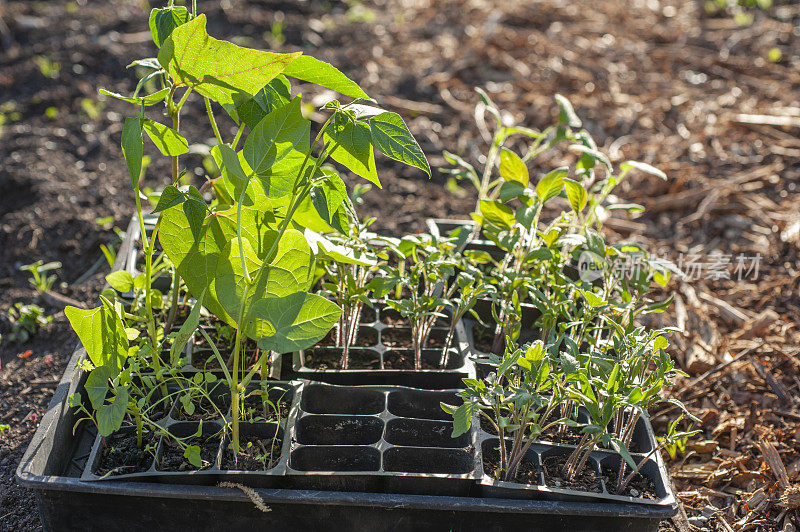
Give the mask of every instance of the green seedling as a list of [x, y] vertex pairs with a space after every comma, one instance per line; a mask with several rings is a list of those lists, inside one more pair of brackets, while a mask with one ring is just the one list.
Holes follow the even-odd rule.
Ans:
[[61, 263], [56, 261], [45, 263], [41, 259], [33, 263], [19, 267], [19, 269], [30, 273], [32, 277], [29, 282], [40, 294], [49, 291], [52, 287], [56, 279], [56, 275], [47, 275], [47, 272], [58, 270], [62, 267]]
[[11, 325], [11, 333], [7, 334], [9, 342], [25, 343], [35, 335], [40, 328], [52, 322], [53, 316], [46, 316], [43, 308], [35, 304], [25, 304], [17, 301], [7, 312], [6, 316]]

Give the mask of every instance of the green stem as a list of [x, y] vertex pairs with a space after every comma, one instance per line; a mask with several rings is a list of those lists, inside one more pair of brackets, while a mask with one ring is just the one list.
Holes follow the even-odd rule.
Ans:
[[207, 113], [210, 123], [216, 139], [219, 144], [224, 144], [216, 122], [212, 107], [209, 99], [204, 96], [204, 100]]

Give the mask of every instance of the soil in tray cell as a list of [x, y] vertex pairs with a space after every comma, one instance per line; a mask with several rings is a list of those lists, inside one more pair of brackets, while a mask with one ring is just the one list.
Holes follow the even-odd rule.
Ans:
[[384, 409], [385, 403], [385, 397], [383, 393], [377, 391], [347, 387], [316, 385], [307, 385], [303, 393], [301, 404], [302, 410], [308, 413], [321, 414], [350, 414], [373, 415], [381, 413]]
[[[381, 336], [381, 343], [388, 347], [403, 348], [413, 348], [412, 336], [412, 332], [410, 328], [387, 328], [382, 331]], [[445, 345], [446, 331], [442, 330], [432, 330], [424, 346], [426, 348], [441, 348]]]
[[[341, 369], [342, 348], [316, 348], [303, 351], [304, 361], [304, 367], [311, 369], [318, 370]], [[349, 353], [348, 369], [370, 369], [375, 370], [380, 369], [380, 357], [378, 353], [374, 351], [361, 348], [351, 349]]]
[[[618, 465], [614, 467], [602, 463], [601, 468], [602, 475], [608, 492], [615, 495], [620, 495], [655, 500], [659, 498], [656, 492], [656, 485], [654, 481], [645, 474], [636, 474], [626, 487], [620, 493], [616, 490], [618, 474]], [[628, 466], [623, 474], [625, 478], [631, 471]]]
[[214, 464], [220, 443], [221, 433], [217, 433], [217, 428], [211, 424], [203, 424], [203, 435], [186, 438], [186, 436], [196, 433], [198, 424], [194, 423], [181, 423], [170, 426], [170, 433], [181, 438], [184, 445], [195, 445], [200, 447], [200, 455], [202, 462], [202, 467], [198, 468], [190, 463], [184, 456], [184, 448], [171, 437], [163, 437], [161, 444], [161, 454], [157, 463], [157, 469], [161, 471], [182, 472], [208, 468]]
[[383, 307], [380, 312], [380, 321], [386, 325], [397, 326], [409, 326], [410, 324], [409, 320], [405, 318], [397, 311], [393, 309], [388, 307]]
[[566, 462], [568, 458], [568, 454], [550, 454], [542, 457], [542, 467], [546, 485], [552, 488], [569, 489], [579, 491], [584, 491], [598, 493], [602, 493], [602, 488], [601, 481], [594, 470], [591, 460], [587, 460], [585, 467], [571, 480], [567, 478], [563, 470]]
[[472, 327], [473, 335], [473, 345], [478, 350], [485, 353], [491, 353], [495, 335], [495, 329], [494, 325], [486, 327], [476, 322]]
[[[244, 401], [243, 419], [252, 422], [258, 422], [275, 421], [288, 418], [290, 408], [293, 395], [292, 391], [276, 387], [271, 387], [267, 393], [268, 401], [264, 400], [264, 390], [260, 388], [248, 391]], [[274, 411], [277, 407], [278, 412]]]
[[[485, 474], [496, 480], [505, 480], [502, 476], [500, 454], [498, 448], [498, 439], [484, 442], [482, 450], [483, 467]], [[539, 469], [529, 453], [520, 462], [513, 479], [509, 479], [509, 481], [521, 484], [540, 485], [540, 480]], [[510, 447], [512, 443], [510, 440], [507, 445]]]
[[180, 398], [177, 399], [172, 414], [173, 419], [180, 421], [207, 421], [221, 418], [227, 413], [229, 405], [229, 396], [225, 387], [220, 385], [207, 392], [208, 396], [199, 394], [191, 398], [191, 406], [184, 405]]
[[266, 471], [276, 466], [280, 458], [283, 438], [283, 432], [275, 423], [258, 423], [254, 424], [240, 424], [240, 451], [238, 455], [234, 453], [232, 444], [228, 441], [222, 458], [221, 469], [226, 470], [251, 471]]
[[[363, 347], [370, 347], [375, 346], [378, 342], [378, 333], [376, 329], [368, 326], [360, 326], [355, 339], [350, 346]], [[338, 325], [328, 333], [317, 345], [323, 347], [341, 347], [337, 345], [337, 339]]]
[[297, 423], [295, 435], [298, 443], [306, 445], [364, 445], [376, 443], [380, 439], [383, 432], [384, 423], [380, 418], [368, 416], [324, 415], [308, 415], [300, 419]]
[[[441, 350], [437, 349], [424, 349], [421, 354], [421, 369], [436, 370], [441, 369], [452, 370], [457, 369], [463, 366], [463, 361], [457, 352], [451, 350], [445, 369], [440, 366], [441, 358]], [[410, 370], [415, 369], [415, 352], [411, 349], [394, 349], [385, 353], [384, 358], [384, 365], [385, 369], [401, 369]]]
[[144, 434], [142, 448], [137, 448], [137, 438], [135, 430], [121, 430], [101, 440], [100, 457], [96, 467], [93, 473], [99, 476], [129, 474], [147, 471], [151, 466], [155, 452], [155, 439], [152, 433]]

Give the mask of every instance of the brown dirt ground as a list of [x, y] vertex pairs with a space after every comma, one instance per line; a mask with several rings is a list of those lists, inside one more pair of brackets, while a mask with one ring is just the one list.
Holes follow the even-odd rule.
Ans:
[[[677, 305], [653, 322], [677, 324], [684, 332], [671, 340], [678, 363], [691, 375], [672, 392], [703, 417], [703, 434], [688, 445], [688, 454], [671, 465], [674, 482], [690, 521], [669, 525], [684, 530], [792, 530], [798, 523], [797, 508], [779, 505], [787, 485], [797, 486], [800, 465], [799, 354], [800, 284], [798, 192], [800, 181], [800, 54], [798, 47], [800, 7], [783, 2], [741, 27], [730, 17], [706, 16], [699, 1], [611, 0], [574, 1], [407, 0], [356, 2], [268, 2], [225, 0], [199, 3], [214, 35], [261, 47], [274, 19], [283, 17], [284, 50], [301, 49], [338, 65], [381, 103], [405, 116], [435, 168], [443, 165], [443, 148], [476, 159], [480, 133], [473, 123], [474, 86], [483, 86], [516, 119], [540, 129], [554, 120], [553, 93], [569, 96], [587, 128], [617, 164], [627, 159], [640, 159], [666, 170], [668, 182], [633, 174], [619, 193], [626, 200], [645, 204], [649, 211], [636, 220], [616, 214], [605, 226], [612, 238], [635, 240], [675, 260], [682, 254], [762, 255], [758, 279], [672, 280]], [[111, 215], [122, 228], [134, 205], [118, 146], [127, 105], [97, 97], [97, 86], [130, 93], [135, 85], [135, 73], [124, 68], [133, 58], [153, 55], [142, 1], [92, 2], [0, 2], [0, 103], [7, 120], [0, 133], [0, 314], [15, 302], [38, 299], [17, 267], [39, 258], [62, 261], [57, 292], [80, 301], [94, 301], [106, 267], [76, 283], [100, 257], [99, 245], [115, 237], [94, 219]], [[39, 529], [33, 496], [16, 485], [12, 475], [75, 343], [59, 305], [41, 302], [56, 319], [26, 345], [0, 344], [0, 423], [11, 427], [0, 435], [0, 530]], [[414, 172], [382, 160], [384, 189], [366, 193], [362, 213], [377, 216], [379, 230], [422, 230], [425, 216], [466, 215], [474, 199], [447, 194], [439, 174], [429, 181]], [[182, 127], [194, 142], [205, 140], [202, 106], [184, 117]], [[165, 185], [167, 166], [159, 161], [148, 168], [147, 185]], [[537, 174], [568, 154], [544, 157], [531, 170]], [[202, 175], [201, 158], [182, 158], [190, 173]], [[770, 120], [742, 115], [777, 115], [789, 125], [769, 125]], [[61, 65], [47, 77], [40, 66], [46, 60]], [[774, 46], [783, 52], [778, 64], [765, 59]], [[657, 426], [673, 413], [665, 410], [654, 415]], [[223, 135], [232, 135], [230, 124], [222, 123]], [[0, 333], [8, 333], [8, 325], [0, 318]], [[88, 116], [99, 100], [98, 117]]]

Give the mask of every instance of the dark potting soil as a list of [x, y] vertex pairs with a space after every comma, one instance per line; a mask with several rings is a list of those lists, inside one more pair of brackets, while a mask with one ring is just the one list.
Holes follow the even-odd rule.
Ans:
[[282, 442], [280, 438], [269, 439], [256, 436], [240, 436], [240, 451], [238, 455], [235, 455], [231, 445], [229, 444], [226, 449], [222, 459], [221, 469], [226, 470], [253, 471], [265, 471], [270, 469], [276, 465], [280, 457]]
[[127, 474], [143, 472], [148, 470], [152, 464], [155, 452], [154, 437], [152, 433], [144, 434], [141, 448], [137, 448], [137, 436], [135, 430], [126, 430], [112, 434], [101, 441], [101, 456], [94, 472], [98, 476]]
[[559, 427], [552, 427], [539, 435], [537, 439], [554, 443], [559, 444], [577, 445], [580, 441], [582, 436], [580, 429], [574, 429], [568, 427], [561, 431], [558, 431]]
[[389, 347], [393, 347], [412, 348], [412, 338], [410, 329], [401, 329], [386, 329], [381, 332], [381, 343]]
[[[387, 369], [415, 369], [415, 358], [413, 350], [407, 349], [409, 350], [395, 350], [387, 352], [384, 356], [384, 367]], [[440, 369], [438, 365], [433, 364], [423, 356], [421, 360], [422, 369]]]
[[[351, 344], [352, 346], [361, 347], [370, 347], [375, 346], [378, 342], [378, 333], [376, 329], [361, 326], [358, 330], [355, 339]], [[332, 329], [317, 345], [327, 347], [337, 347], [337, 328]]]
[[365, 324], [371, 324], [375, 322], [377, 317], [375, 309], [367, 306], [363, 306], [361, 312], [360, 323]]
[[209, 349], [203, 349], [201, 350], [196, 348], [192, 351], [191, 360], [191, 365], [196, 368], [206, 370], [221, 369], [220, 364], [213, 351]]
[[[222, 333], [216, 328], [207, 328], [205, 331], [222, 354], [228, 353], [233, 349], [235, 341], [235, 337], [226, 335]], [[202, 349], [210, 348], [208, 342], [204, 336], [198, 333], [195, 337], [195, 346]], [[245, 351], [254, 351], [257, 347], [256, 342], [250, 338], [244, 338], [243, 341]]]
[[263, 390], [260, 389], [249, 393], [244, 400], [245, 419], [249, 421], [254, 421], [263, 422], [277, 420], [274, 406], [277, 406], [280, 415], [280, 419], [284, 419], [288, 418], [291, 402], [291, 392], [287, 391], [284, 393], [278, 389], [274, 388], [267, 394], [271, 395], [270, 399], [274, 405], [269, 404], [263, 400]]
[[495, 335], [493, 326], [486, 327], [476, 322], [473, 326], [473, 346], [480, 351], [487, 353], [491, 353]]
[[[157, 465], [157, 469], [161, 471], [171, 471], [178, 472], [198, 470], [195, 466], [190, 463], [184, 456], [184, 449], [169, 437], [162, 440], [162, 453]], [[197, 436], [182, 441], [186, 445], [196, 445], [200, 447], [200, 454], [203, 464], [200, 469], [204, 469], [211, 466], [215, 461], [220, 441], [218, 436], [195, 437]]]
[[480, 428], [485, 432], [497, 436], [498, 432], [489, 420], [485, 416], [481, 415], [479, 416], [480, 424]]
[[[608, 492], [617, 495], [622, 495], [653, 500], [658, 499], [655, 482], [646, 475], [636, 474], [622, 491], [621, 493], [616, 490], [618, 475], [618, 468], [604, 465], [601, 465], [601, 472]], [[627, 466], [623, 474], [626, 478], [632, 470]]]
[[[342, 350], [338, 348], [331, 349], [312, 349], [304, 351], [304, 363], [305, 367], [318, 370], [335, 369], [341, 369], [341, 362]], [[351, 350], [349, 351], [348, 369], [380, 369], [380, 363], [379, 356], [375, 351]]]
[[389, 307], [384, 307], [386, 308], [381, 309], [380, 316], [380, 321], [385, 324], [393, 326], [404, 326], [406, 327], [410, 325], [410, 323], [407, 318], [402, 317], [399, 312]]
[[[510, 481], [517, 483], [524, 484], [539, 485], [539, 472], [534, 462], [533, 462], [524, 457], [520, 462], [515, 475]], [[500, 454], [498, 449], [485, 449], [483, 453], [483, 465], [485, 473], [493, 478], [499, 480], [503, 480], [501, 465]]]
[[542, 459], [542, 467], [546, 486], [557, 488], [568, 489], [598, 493], [602, 492], [601, 480], [591, 468], [591, 464], [587, 461], [586, 466], [576, 476], [573, 480], [566, 479], [563, 470], [564, 466], [569, 456], [568, 455], [553, 455], [547, 456]]

